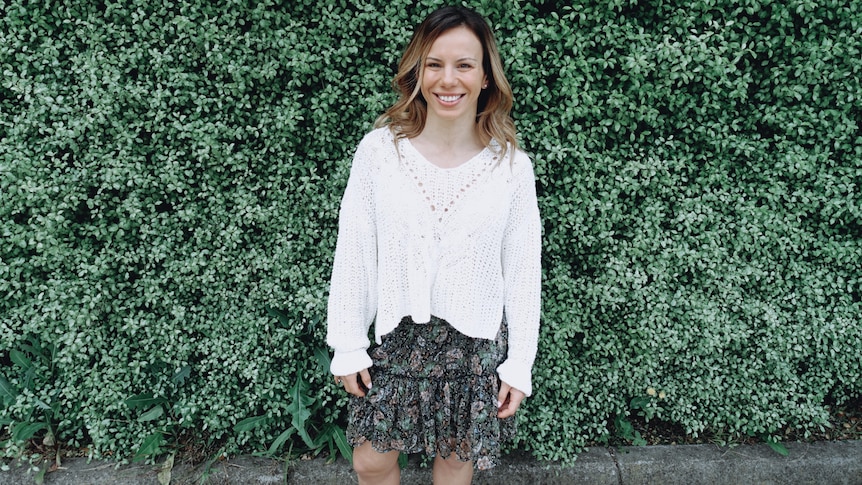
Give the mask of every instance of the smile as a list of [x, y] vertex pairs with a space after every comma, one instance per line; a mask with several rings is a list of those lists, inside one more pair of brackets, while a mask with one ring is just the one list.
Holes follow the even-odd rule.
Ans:
[[463, 95], [436, 95], [439, 100], [444, 103], [455, 103], [465, 95], [461, 94]]

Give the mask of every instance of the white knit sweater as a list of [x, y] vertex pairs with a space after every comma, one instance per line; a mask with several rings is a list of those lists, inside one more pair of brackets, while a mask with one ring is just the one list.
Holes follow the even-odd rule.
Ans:
[[456, 168], [443, 169], [426, 160], [406, 138], [396, 142], [389, 128], [380, 128], [366, 135], [357, 148], [340, 210], [339, 227], [328, 305], [328, 344], [336, 351], [330, 368], [334, 375], [346, 375], [370, 367], [368, 329], [375, 320], [375, 340], [379, 343], [407, 315], [420, 324], [429, 322], [431, 314], [445, 320], [462, 333], [472, 338], [495, 339], [505, 314], [509, 335], [507, 360], [496, 369], [501, 380], [528, 395], [532, 394], [531, 371], [537, 348], [540, 311], [541, 258], [541, 229], [532, 164], [525, 153], [517, 151], [512, 164], [508, 154], [500, 162], [497, 143]]

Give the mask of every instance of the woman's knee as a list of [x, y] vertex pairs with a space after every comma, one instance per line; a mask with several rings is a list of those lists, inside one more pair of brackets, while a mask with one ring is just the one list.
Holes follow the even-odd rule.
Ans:
[[367, 442], [354, 449], [353, 458], [353, 469], [361, 476], [367, 476], [371, 477], [380, 476], [385, 476], [397, 470], [398, 451], [392, 451], [384, 453], [378, 452]]
[[472, 461], [460, 461], [456, 456], [452, 455], [445, 459], [442, 458], [438, 455], [435, 459], [432, 473], [433, 479], [435, 484], [467, 484], [471, 483], [473, 472], [473, 465]]

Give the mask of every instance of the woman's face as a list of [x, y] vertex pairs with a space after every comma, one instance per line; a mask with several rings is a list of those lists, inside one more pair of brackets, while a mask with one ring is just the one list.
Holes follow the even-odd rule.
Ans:
[[428, 105], [427, 117], [446, 121], [454, 121], [462, 119], [469, 119], [474, 121], [477, 113], [479, 95], [488, 82], [483, 69], [483, 51], [480, 39], [467, 27], [459, 27], [446, 31], [433, 42], [426, 58], [421, 83], [421, 92]]

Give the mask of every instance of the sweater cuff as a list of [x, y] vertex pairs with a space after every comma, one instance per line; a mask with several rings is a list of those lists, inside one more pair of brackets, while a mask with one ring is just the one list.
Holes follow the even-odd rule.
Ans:
[[344, 376], [355, 373], [368, 368], [372, 367], [372, 361], [365, 348], [356, 350], [344, 352], [335, 351], [330, 366], [330, 370], [333, 375], [340, 376]]
[[496, 369], [501, 380], [516, 389], [522, 392], [527, 396], [532, 395], [531, 372], [531, 366], [524, 363], [512, 361], [511, 359], [508, 359]]

